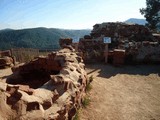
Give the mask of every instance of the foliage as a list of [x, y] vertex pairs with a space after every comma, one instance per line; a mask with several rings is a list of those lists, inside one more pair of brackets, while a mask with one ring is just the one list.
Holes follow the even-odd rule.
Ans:
[[85, 108], [90, 104], [90, 100], [88, 96], [86, 96], [82, 102], [82, 106]]
[[93, 79], [93, 75], [92, 74], [89, 78], [89, 82], [91, 83], [92, 82], [94, 78]]
[[144, 15], [144, 16], [148, 22], [147, 26], [153, 30], [156, 30], [157, 28], [160, 24], [160, 0], [146, 0], [146, 8], [141, 8], [140, 11], [141, 14]]
[[89, 92], [92, 88], [91, 84], [89, 82], [86, 86], [86, 92]]
[[79, 111], [77, 111], [73, 119], [74, 120], [80, 120], [79, 113]]
[[14, 30], [1, 30], [0, 33], [0, 50], [3, 50], [13, 48], [29, 48], [46, 49], [58, 49], [59, 47], [59, 38], [63, 38], [78, 37], [82, 37], [85, 35], [90, 33], [90, 30], [68, 30], [52, 28], [48, 29], [49, 28], [32, 28], [34, 29], [30, 29]]
[[86, 86], [86, 92], [89, 92], [92, 88], [91, 82], [93, 81], [93, 76], [92, 74], [89, 78], [89, 79]]

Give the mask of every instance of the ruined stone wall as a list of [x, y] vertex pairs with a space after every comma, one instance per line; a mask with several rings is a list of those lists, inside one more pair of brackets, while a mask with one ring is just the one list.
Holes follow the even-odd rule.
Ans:
[[159, 44], [156, 42], [143, 41], [143, 42], [136, 43], [131, 46], [128, 49], [127, 55], [132, 55], [134, 63], [135, 62], [145, 62], [143, 63], [152, 62], [160, 62], [160, 44]]
[[[104, 61], [104, 51], [105, 45], [103, 42], [103, 38], [106, 37], [111, 37], [111, 42], [108, 46], [109, 50], [108, 54], [112, 53], [115, 49], [125, 50], [125, 56], [124, 58], [126, 62], [130, 61], [135, 62], [142, 62], [147, 60], [148, 61], [159, 61], [160, 63], [159, 56], [159, 47], [160, 43], [158, 39], [154, 37], [148, 28], [142, 25], [130, 24], [123, 23], [117, 22], [118, 23], [109, 22], [107, 23], [97, 24], [93, 26], [93, 30], [91, 32], [90, 36], [85, 36], [80, 40], [79, 45], [79, 51], [83, 51], [84, 60], [89, 62], [94, 61]], [[109, 55], [108, 59], [115, 59], [117, 58], [113, 55]], [[145, 44], [149, 44], [146, 47]], [[151, 50], [153, 52], [148, 52]], [[148, 57], [148, 56], [152, 56], [153, 57]], [[131, 59], [133, 60], [128, 60]]]
[[[7, 80], [8, 83], [4, 83], [0, 82], [0, 103], [1, 107], [0, 108], [0, 118], [7, 119], [33, 120], [37, 119], [39, 120], [43, 119], [50, 120], [71, 120], [80, 106], [85, 94], [85, 89], [87, 82], [87, 75], [85, 71], [85, 66], [81, 57], [75, 53], [74, 49], [65, 48], [61, 50], [50, 54], [46, 57], [39, 57], [26, 64], [17, 66], [13, 68], [13, 74]], [[13, 84], [7, 84], [11, 82]], [[42, 82], [44, 84], [38, 84]], [[36, 88], [33, 88], [35, 84]]]
[[[159, 47], [160, 45], [159, 34], [156, 34], [152, 35], [151, 31], [146, 27], [142, 25], [133, 24], [129, 24], [117, 22], [116, 23], [110, 22], [107, 23], [97, 24], [93, 26], [93, 30], [92, 30], [90, 35], [85, 35], [84, 38], [81, 38], [78, 45], [78, 51], [80, 52], [83, 59], [85, 63], [98, 62], [104, 62], [105, 60], [105, 55], [108, 55], [108, 61], [112, 63], [117, 63], [114, 61], [118, 61], [119, 57], [113, 54], [116, 54], [115, 49], [124, 50], [125, 52], [125, 56], [123, 56], [124, 60], [121, 59], [122, 63], [144, 62], [146, 61], [155, 62], [160, 62], [159, 57]], [[75, 47], [73, 43], [72, 44], [72, 39], [67, 38], [65, 39], [60, 39], [60, 43], [61, 47], [68, 45]], [[111, 37], [111, 42], [108, 46], [108, 53], [106, 54], [105, 49], [105, 45], [103, 41], [104, 36], [105, 37]]]
[[78, 46], [79, 51], [83, 53], [82, 56], [84, 60], [86, 63], [95, 62], [102, 62], [104, 58], [104, 53], [105, 45], [102, 41], [98, 41], [91, 39], [81, 39]]
[[62, 49], [63, 47], [68, 45], [72, 45], [72, 38], [60, 38], [59, 40], [59, 44]]
[[12, 58], [10, 50], [5, 50], [7, 51], [0, 51], [0, 67], [13, 66], [14, 62], [13, 58]]
[[111, 37], [113, 41], [126, 39], [130, 41], [132, 40], [137, 41], [151, 41], [153, 40], [152, 36], [153, 37], [149, 29], [146, 27], [142, 25], [132, 24], [121, 23], [117, 22], [117, 23], [108, 22], [108, 23], [97, 24], [93, 26], [93, 30], [91, 32], [91, 37], [93, 38], [97, 38], [103, 35], [103, 36], [110, 37]]

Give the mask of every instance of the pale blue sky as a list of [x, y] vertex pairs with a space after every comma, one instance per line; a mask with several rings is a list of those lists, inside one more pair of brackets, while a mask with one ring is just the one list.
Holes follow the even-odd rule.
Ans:
[[146, 6], [145, 3], [146, 0], [0, 0], [0, 29], [10, 28], [15, 29], [29, 28], [42, 27], [54, 28], [75, 29], [85, 29], [87, 28], [92, 29], [92, 26], [97, 23], [108, 22], [124, 21], [128, 19], [129, 18], [145, 18], [139, 13], [139, 9]]

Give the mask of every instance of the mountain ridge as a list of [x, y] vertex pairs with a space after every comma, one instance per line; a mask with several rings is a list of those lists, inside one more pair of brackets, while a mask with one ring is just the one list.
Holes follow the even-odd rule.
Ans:
[[12, 30], [14, 29], [6, 30], [0, 30], [0, 50], [3, 50], [13, 48], [29, 48], [46, 49], [55, 49], [59, 48], [59, 39], [64, 37], [65, 38], [78, 37], [82, 37], [85, 35], [89, 34], [91, 30], [86, 29], [80, 30], [70, 30], [66, 29], [52, 28], [39, 27], [37, 28], [30, 28], [24, 29]]
[[148, 22], [144, 19], [132, 18], [130, 18], [124, 21], [126, 23], [135, 24], [144, 25]]

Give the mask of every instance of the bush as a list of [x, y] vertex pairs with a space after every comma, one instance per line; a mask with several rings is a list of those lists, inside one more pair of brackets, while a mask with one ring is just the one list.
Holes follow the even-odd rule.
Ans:
[[79, 111], [77, 111], [73, 119], [74, 120], [80, 120], [79, 115]]
[[91, 84], [89, 82], [86, 86], [86, 92], [89, 92], [92, 88]]
[[88, 96], [86, 96], [82, 102], [82, 106], [85, 108], [90, 104], [90, 100]]
[[92, 74], [89, 78], [89, 82], [90, 84], [93, 80], [93, 76]]
[[93, 80], [93, 76], [92, 74], [89, 78], [89, 82], [88, 80], [86, 87], [86, 92], [89, 92], [92, 88], [91, 83]]

